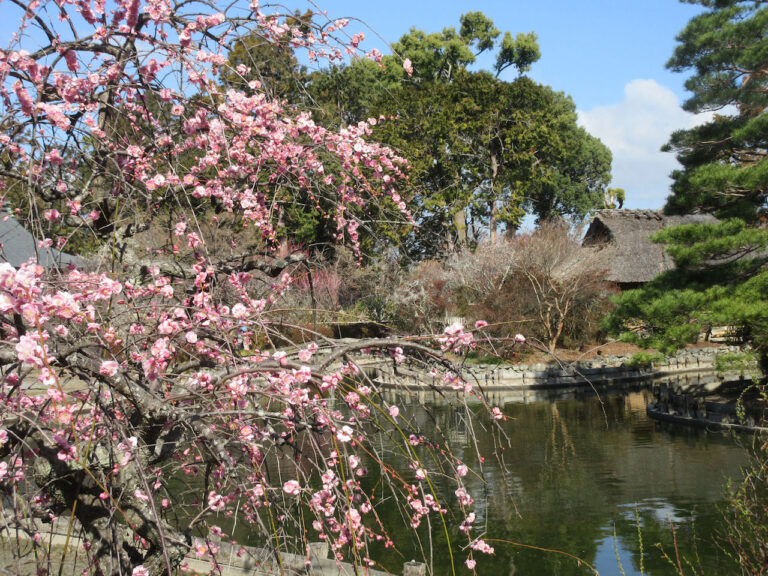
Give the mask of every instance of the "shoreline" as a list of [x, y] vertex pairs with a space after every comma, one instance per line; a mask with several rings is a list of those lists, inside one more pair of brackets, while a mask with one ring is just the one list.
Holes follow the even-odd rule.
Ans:
[[[606, 356], [590, 360], [567, 363], [541, 363], [506, 365], [457, 364], [457, 372], [468, 382], [480, 386], [487, 391], [548, 390], [596, 386], [613, 386], [632, 383], [643, 380], [690, 374], [711, 374], [719, 383], [727, 379], [749, 381], [753, 375], [747, 370], [719, 373], [716, 368], [716, 356], [738, 352], [738, 347], [705, 347], [685, 350], [662, 361], [637, 366], [629, 364], [631, 355]], [[384, 388], [412, 390], [432, 389], [445, 391], [452, 390], [452, 386], [444, 384], [442, 380], [409, 365], [396, 365], [392, 362], [381, 361], [365, 365], [366, 370], [371, 370], [374, 381]]]

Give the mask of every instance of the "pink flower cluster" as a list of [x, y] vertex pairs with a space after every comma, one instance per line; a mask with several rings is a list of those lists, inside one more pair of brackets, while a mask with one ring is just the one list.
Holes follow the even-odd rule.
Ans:
[[465, 331], [463, 324], [457, 322], [447, 326], [444, 330], [443, 335], [436, 339], [440, 343], [442, 351], [458, 351], [465, 347], [471, 348], [474, 347], [474, 334], [470, 331]]
[[[202, 523], [240, 513], [259, 530], [267, 510], [287, 542], [296, 509], [314, 516], [312, 524], [340, 558], [355, 548], [365, 565], [373, 562], [363, 554], [371, 540], [393, 545], [376, 512], [391, 501], [362, 481], [375, 465], [414, 529], [429, 514], [447, 514], [430, 485], [435, 478], [453, 480], [461, 507], [474, 503], [461, 480], [469, 472], [407, 412], [408, 403], [383, 401], [351, 355], [336, 355], [335, 342], [311, 343], [276, 349], [280, 300], [298, 284], [290, 267], [268, 284], [256, 273], [221, 254], [229, 252], [214, 245], [208, 230], [220, 224], [201, 221], [205, 212], [225, 215], [268, 252], [277, 244], [281, 213], [299, 197], [325, 210], [338, 238], [359, 250], [361, 217], [381, 200], [412, 218], [400, 189], [409, 164], [393, 150], [371, 140], [372, 129], [385, 118], [372, 118], [336, 130], [317, 125], [310, 114], [271, 98], [255, 79], [244, 92], [219, 81], [229, 63], [225, 49], [243, 33], [308, 51], [310, 57], [335, 61], [359, 50], [365, 35], [350, 32], [347, 44], [336, 44], [332, 36], [350, 25], [342, 19], [317, 28], [262, 11], [255, 0], [248, 6], [222, 6], [220, 13], [198, 2], [173, 3], [168, 0], [65, 0], [32, 2], [20, 13], [23, 29], [12, 42], [51, 41], [47, 48], [0, 50], [0, 105], [7, 133], [0, 135], [5, 165], [0, 187], [34, 191], [42, 219], [34, 228], [45, 233], [41, 246], [72, 246], [85, 237], [96, 249], [85, 269], [47, 270], [33, 261], [16, 268], [0, 262], [0, 328], [4, 341], [0, 412], [7, 423], [0, 430], [0, 490], [17, 498], [16, 521], [53, 513], [52, 495], [80, 493], [109, 517], [118, 517], [129, 508], [155, 522], [163, 516], [163, 538], [172, 530], [170, 510], [180, 504]], [[53, 470], [68, 470], [31, 496], [18, 486], [40, 458], [50, 458]], [[150, 555], [165, 549], [152, 530], [125, 542], [144, 563], [133, 567], [132, 576], [147, 576]], [[437, 339], [443, 351], [457, 352], [475, 346], [474, 333], [455, 323]], [[396, 457], [374, 445], [370, 430], [392, 431], [392, 441], [414, 466], [398, 471]], [[471, 394], [474, 389], [456, 373], [439, 373], [446, 385]], [[213, 560], [218, 546], [202, 539], [192, 544], [194, 553]], [[405, 362], [409, 344], [380, 346], [398, 364]], [[70, 492], [56, 487], [86, 471], [89, 479]], [[197, 490], [174, 490], [174, 483], [187, 474]], [[166, 543], [185, 541], [182, 536], [170, 534]], [[475, 517], [465, 515], [467, 535]], [[374, 49], [367, 55], [378, 62], [382, 55]], [[412, 63], [405, 59], [403, 69], [412, 75]], [[477, 540], [472, 549], [488, 552]]]

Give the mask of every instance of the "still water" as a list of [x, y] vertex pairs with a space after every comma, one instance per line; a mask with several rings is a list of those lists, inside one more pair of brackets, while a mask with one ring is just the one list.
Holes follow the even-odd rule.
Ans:
[[[504, 405], [504, 429], [512, 442], [503, 455], [503, 463], [491, 457], [483, 464], [483, 477], [469, 482], [475, 494], [487, 495], [476, 500], [475, 511], [487, 541], [494, 540], [496, 555], [478, 557], [477, 573], [498, 576], [574, 575], [595, 574], [580, 560], [593, 566], [602, 575], [663, 575], [679, 573], [672, 564], [679, 557], [685, 573], [732, 574], [738, 571], [714, 541], [723, 528], [718, 509], [728, 477], [737, 478], [741, 467], [747, 463], [744, 446], [750, 443], [749, 437], [693, 430], [655, 422], [646, 416], [645, 407], [651, 392], [640, 390], [629, 393], [587, 398]], [[443, 404], [428, 407], [436, 420], [452, 431], [454, 446], [459, 445], [459, 454], [471, 467], [478, 464], [474, 449], [465, 441], [461, 422], [450, 423], [455, 409]], [[433, 530], [433, 574], [451, 574], [447, 550], [439, 530]], [[403, 557], [387, 559], [387, 551], [375, 556], [389, 569], [399, 572]], [[494, 444], [480, 432], [478, 436], [481, 453], [493, 453]], [[461, 563], [467, 554], [457, 553], [456, 574], [470, 573]], [[402, 555], [418, 557], [420, 553], [406, 545]], [[504, 544], [500, 540], [527, 545]], [[692, 571], [687, 562], [698, 568]]]

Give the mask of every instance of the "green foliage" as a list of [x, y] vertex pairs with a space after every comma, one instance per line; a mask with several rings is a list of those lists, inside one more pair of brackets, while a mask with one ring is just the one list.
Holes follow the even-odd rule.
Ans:
[[221, 72], [222, 81], [236, 89], [252, 95], [255, 91], [249, 84], [255, 81], [259, 83], [258, 90], [273, 99], [287, 99], [293, 102], [298, 101], [303, 91], [306, 75], [306, 71], [298, 62], [290, 46], [270, 41], [252, 33], [237, 40], [228, 55], [229, 66]]
[[743, 575], [756, 576], [765, 574], [768, 564], [768, 444], [763, 444], [753, 450], [750, 466], [745, 469], [743, 477], [738, 484], [729, 484], [724, 511], [727, 528], [721, 540], [721, 544], [727, 553], [737, 561]]
[[623, 293], [616, 300], [617, 308], [607, 320], [606, 328], [613, 332], [622, 332], [626, 326], [639, 326], [643, 329], [623, 333], [623, 339], [645, 346], [657, 348], [669, 352], [690, 342], [695, 342], [704, 328], [715, 326], [731, 326], [740, 331], [762, 351], [768, 343], [768, 273], [765, 269], [765, 248], [768, 243], [768, 231], [747, 228], [743, 221], [733, 220], [714, 224], [687, 225], [661, 231], [653, 239], [665, 243], [677, 266], [674, 270], [662, 274], [641, 288]]
[[396, 310], [393, 303], [382, 295], [374, 294], [363, 297], [358, 303], [357, 307], [369, 320], [381, 324], [390, 324], [395, 317]]
[[605, 201], [604, 208], [609, 209], [614, 209], [621, 208], [626, 199], [626, 194], [624, 189], [620, 188], [607, 188], [605, 192]]
[[446, 28], [440, 33], [428, 33], [412, 27], [408, 34], [402, 36], [400, 40], [392, 45], [394, 51], [402, 58], [407, 58], [411, 60], [417, 77], [423, 80], [443, 78], [450, 79], [455, 71], [475, 62], [475, 55], [470, 47], [473, 42], [471, 37], [463, 37], [453, 28]]
[[460, 37], [469, 45], [475, 47], [478, 53], [493, 49], [495, 44], [495, 40], [499, 36], [500, 32], [494, 25], [492, 20], [486, 16], [481, 12], [476, 11], [467, 13], [461, 16]]
[[313, 115], [321, 125], [333, 125], [354, 124], [371, 116], [378, 116], [377, 110], [379, 101], [393, 96], [401, 87], [405, 74], [401, 65], [391, 57], [385, 57], [380, 65], [368, 59], [357, 59], [347, 66], [335, 66], [315, 72], [310, 77], [306, 87], [313, 103]]
[[662, 362], [665, 358], [664, 354], [659, 353], [639, 352], [634, 354], [627, 363], [628, 366], [633, 367], [640, 367], [650, 365], [651, 363]]
[[488, 365], [493, 365], [493, 366], [505, 364], [507, 360], [499, 354], [486, 354], [482, 352], [474, 351], [469, 351], [462, 359], [471, 364]]
[[764, 72], [768, 51], [768, 39], [764, 33], [768, 22], [768, 9], [763, 2], [732, 0], [714, 2], [698, 0], [708, 10], [693, 19], [678, 37], [679, 44], [667, 66], [675, 71], [695, 71], [685, 84], [692, 94], [683, 107], [692, 112], [715, 111], [719, 113], [712, 121], [692, 130], [680, 131], [673, 135], [666, 149], [675, 151], [684, 169], [674, 174], [673, 193], [669, 201], [669, 209], [680, 212], [698, 208], [714, 212], [722, 216], [737, 216], [754, 222], [764, 213], [768, 178], [768, 168], [765, 161], [768, 118], [763, 112], [768, 104], [767, 78]]
[[714, 364], [716, 371], [720, 373], [735, 372], [752, 372], [756, 370], [758, 361], [757, 355], [750, 351], [745, 352], [722, 354], [718, 354], [715, 358]]
[[[521, 76], [510, 83], [497, 77], [506, 66], [515, 66], [522, 74], [540, 57], [535, 34], [505, 34], [497, 45], [500, 34], [491, 20], [478, 11], [462, 15], [458, 32], [452, 27], [432, 34], [414, 28], [392, 46], [398, 55], [384, 57], [380, 66], [365, 59], [313, 74], [308, 89], [318, 107], [315, 116], [319, 122], [353, 123], [365, 118], [382, 116], [386, 119], [377, 126], [374, 137], [400, 150], [411, 161], [409, 201], [420, 227], [407, 236], [406, 251], [415, 258], [433, 257], [461, 245], [474, 245], [485, 235], [495, 236], [499, 227], [516, 230], [526, 213], [534, 213], [541, 221], [569, 215], [579, 219], [603, 204], [604, 188], [610, 180], [610, 151], [576, 124], [575, 105], [569, 97]], [[497, 49], [494, 72], [469, 70], [478, 54]], [[402, 58], [412, 60], [414, 77], [407, 77], [402, 67]], [[402, 230], [389, 236], [396, 239], [408, 231]]]
[[509, 32], [506, 32], [502, 40], [495, 67], [497, 76], [505, 69], [509, 66], [514, 66], [521, 75], [529, 71], [533, 63], [539, 60], [541, 56], [537, 36], [534, 32], [526, 33], [518, 33], [514, 39]]

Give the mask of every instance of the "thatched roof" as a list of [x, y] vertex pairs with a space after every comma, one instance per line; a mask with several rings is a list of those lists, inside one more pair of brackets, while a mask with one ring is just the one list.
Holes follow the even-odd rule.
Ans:
[[658, 211], [648, 210], [628, 210], [618, 209], [597, 211], [584, 237], [583, 246], [597, 248], [607, 251], [605, 260], [608, 270], [608, 279], [621, 284], [631, 284], [648, 282], [658, 274], [674, 267], [672, 259], [664, 250], [662, 245], [652, 243], [648, 238], [654, 233], [666, 227], [692, 223], [714, 223], [718, 220], [710, 215], [701, 214], [677, 216], [667, 216]]
[[63, 270], [69, 265], [83, 267], [85, 260], [79, 257], [64, 253], [53, 248], [40, 248], [34, 236], [28, 231], [11, 215], [4, 210], [0, 209], [0, 262], [7, 262], [17, 268], [31, 258], [36, 261], [45, 268]]

